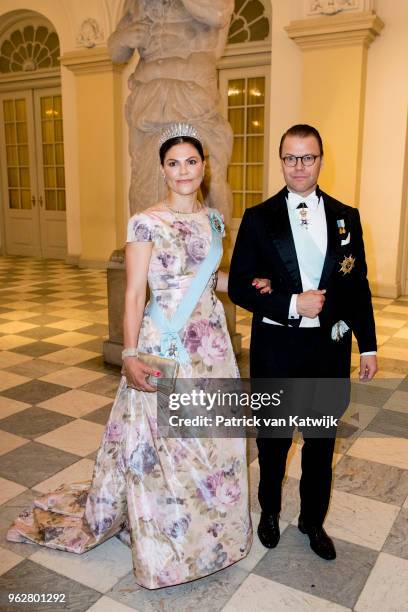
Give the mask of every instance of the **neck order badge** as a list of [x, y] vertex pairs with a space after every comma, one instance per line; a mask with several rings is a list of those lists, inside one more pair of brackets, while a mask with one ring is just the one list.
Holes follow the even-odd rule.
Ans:
[[306, 203], [302, 202], [297, 207], [298, 210], [299, 208], [300, 220], [300, 224], [303, 228], [308, 229], [309, 223], [309, 221], [307, 215], [308, 212]]

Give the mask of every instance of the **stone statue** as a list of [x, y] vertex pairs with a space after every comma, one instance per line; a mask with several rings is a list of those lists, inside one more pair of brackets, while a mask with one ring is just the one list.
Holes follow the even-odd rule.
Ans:
[[130, 132], [130, 150], [132, 169], [130, 196], [131, 215], [165, 197], [165, 187], [159, 174], [158, 139], [163, 128], [174, 122], [188, 122], [196, 127], [208, 152], [207, 172], [202, 192], [208, 205], [217, 207], [224, 215], [227, 223], [230, 219], [232, 210], [232, 196], [226, 179], [227, 169], [231, 154], [233, 134], [230, 125], [221, 115], [218, 109], [218, 98], [216, 61], [222, 54], [225, 45], [234, 4], [234, 0], [126, 0], [122, 17], [107, 44], [114, 62], [124, 62], [130, 59], [135, 49], [139, 51], [140, 59], [135, 71], [129, 79], [130, 94], [126, 104], [126, 116]]

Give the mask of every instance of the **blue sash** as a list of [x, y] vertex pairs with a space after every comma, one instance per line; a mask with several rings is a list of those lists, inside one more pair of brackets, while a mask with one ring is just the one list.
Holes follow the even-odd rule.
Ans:
[[160, 355], [164, 357], [177, 358], [180, 363], [188, 363], [190, 359], [189, 354], [182, 343], [179, 333], [191, 316], [222, 254], [222, 238], [224, 227], [219, 211], [211, 210], [210, 215], [210, 222], [212, 233], [212, 239], [210, 249], [205, 259], [200, 266], [187, 291], [172, 318], [169, 321], [152, 293], [146, 312], [152, 319], [156, 327], [161, 331], [161, 348]]

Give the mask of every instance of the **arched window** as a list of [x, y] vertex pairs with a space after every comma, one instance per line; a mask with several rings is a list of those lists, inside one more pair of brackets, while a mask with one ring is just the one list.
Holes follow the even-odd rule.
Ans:
[[269, 35], [269, 21], [265, 11], [265, 5], [259, 0], [236, 0], [228, 36], [228, 44], [232, 44], [259, 41], [263, 41], [267, 39]]
[[49, 29], [43, 25], [36, 26], [28, 25], [20, 29], [14, 29], [2, 42], [0, 48], [0, 73], [25, 72], [57, 67], [59, 66], [59, 59], [60, 53], [59, 40], [56, 32]]

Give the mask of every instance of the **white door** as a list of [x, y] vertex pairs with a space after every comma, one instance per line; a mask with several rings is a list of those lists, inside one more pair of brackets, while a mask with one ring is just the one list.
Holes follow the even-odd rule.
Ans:
[[41, 256], [39, 212], [37, 206], [37, 167], [34, 162], [36, 157], [35, 151], [34, 120], [32, 95], [30, 91], [14, 94], [6, 94], [1, 97], [0, 111], [1, 115], [2, 175], [2, 184], [5, 227], [6, 250], [7, 254]]
[[59, 88], [52, 89], [36, 90], [34, 94], [34, 107], [35, 119], [38, 175], [38, 191], [39, 205], [37, 209], [39, 213], [42, 257], [64, 258], [66, 254], [66, 210], [63, 131], [62, 100]]
[[3, 94], [0, 98], [1, 139], [2, 157], [2, 184], [5, 231], [6, 254], [25, 255], [47, 258], [64, 258], [66, 254], [66, 216], [61, 93], [57, 88]]

